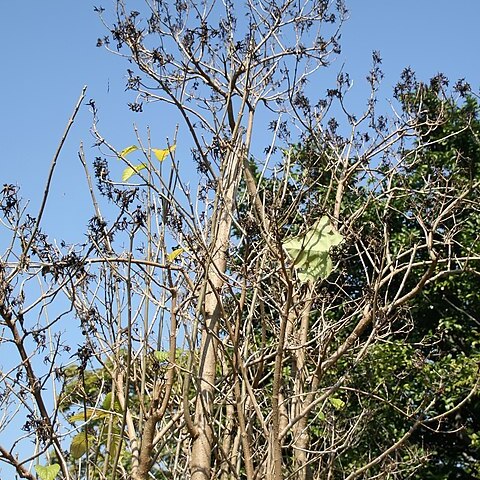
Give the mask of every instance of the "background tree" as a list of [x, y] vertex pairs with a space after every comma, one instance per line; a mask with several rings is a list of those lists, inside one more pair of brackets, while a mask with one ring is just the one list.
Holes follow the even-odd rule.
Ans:
[[[414, 329], [409, 336], [411, 343], [427, 339], [432, 347], [421, 352], [424, 358], [436, 363], [448, 373], [450, 381], [443, 386], [442, 400], [447, 407], [458, 401], [458, 393], [464, 386], [478, 381], [478, 343], [480, 332], [478, 314], [478, 273], [476, 268], [460, 269], [462, 258], [478, 257], [478, 237], [479, 217], [477, 191], [474, 187], [467, 197], [470, 205], [461, 215], [452, 216], [448, 222], [449, 234], [445, 246], [457, 259], [457, 273], [426, 288], [412, 309], [412, 317], [416, 320]], [[420, 167], [410, 173], [409, 185], [413, 191], [424, 176], [440, 177], [450, 187], [459, 191], [477, 183], [479, 178], [478, 161], [480, 152], [479, 135], [480, 128], [478, 104], [465, 82], [459, 82], [455, 85], [456, 99], [447, 95], [448, 80], [440, 75], [432, 79], [429, 86], [418, 83], [408, 70], [403, 76], [407, 80], [396, 89], [406, 110], [423, 102], [423, 118], [436, 118], [440, 120], [434, 127], [420, 129], [418, 142], [425, 145], [422, 154], [423, 160]], [[478, 395], [451, 416], [443, 420], [438, 431], [425, 429], [415, 437], [417, 442], [427, 445], [432, 455], [429, 466], [421, 472], [421, 478], [479, 478], [478, 461]]]
[[[61, 469], [60, 478], [291, 478], [407, 478], [449, 464], [475, 476], [472, 458], [478, 440], [470, 403], [476, 398], [478, 349], [473, 295], [478, 261], [475, 242], [479, 184], [475, 168], [477, 142], [476, 103], [469, 97], [457, 101], [447, 96], [441, 76], [428, 87], [417, 83], [408, 70], [395, 91], [401, 108], [390, 118], [376, 113], [376, 93], [381, 76], [379, 56], [374, 54], [370, 75], [371, 97], [364, 115], [355, 116], [345, 107], [345, 96], [352, 83], [344, 73], [324, 97], [315, 98], [310, 85], [337, 47], [338, 29], [346, 13], [342, 3], [251, 0], [240, 7], [232, 2], [148, 2], [140, 13], [118, 0], [108, 36], [99, 41], [130, 59], [128, 87], [139, 94], [131, 109], [159, 101], [177, 111], [182, 122], [173, 136], [160, 146], [152, 140], [157, 133], [137, 134], [137, 145], [114, 147], [99, 132], [95, 104], [90, 102], [99, 152], [91, 172], [82, 149], [79, 153], [91, 197], [93, 214], [84, 244], [59, 246], [40, 230], [42, 211], [33, 219], [26, 214], [15, 187], [7, 185], [3, 190], [2, 211], [12, 239], [2, 256], [0, 313], [3, 329], [2, 346], [17, 356], [2, 371], [2, 400], [11, 414], [2, 421], [6, 432], [23, 415], [25, 436], [0, 449], [0, 457], [25, 478], [34, 478], [30, 462], [47, 457], [54, 470], [36, 469], [42, 479], [51, 478]], [[470, 451], [461, 464], [442, 458], [441, 431], [464, 426], [471, 430], [457, 430], [457, 442], [469, 436]], [[74, 312], [84, 341], [71, 358], [71, 339], [63, 334], [63, 319]], [[180, 174], [189, 147], [202, 180], [195, 194]], [[461, 342], [457, 332], [466, 317], [471, 324], [471, 342]], [[28, 458], [16, 456], [23, 442], [34, 439], [36, 447]], [[122, 181], [111, 176], [112, 161], [125, 163]], [[465, 294], [461, 304], [444, 295], [445, 290]], [[464, 95], [467, 88], [459, 83], [457, 91]], [[453, 317], [457, 306], [464, 316]]]

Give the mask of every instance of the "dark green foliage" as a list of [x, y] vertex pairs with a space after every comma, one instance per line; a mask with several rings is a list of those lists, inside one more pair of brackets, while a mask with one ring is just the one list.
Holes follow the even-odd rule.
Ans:
[[[458, 272], [426, 288], [412, 306], [411, 314], [416, 326], [407, 339], [412, 343], [427, 339], [430, 347], [422, 347], [426, 360], [443, 373], [439, 377], [449, 379], [437, 394], [446, 408], [451, 407], [479, 379], [478, 363], [480, 359], [480, 277], [474, 265], [465, 265], [461, 258], [480, 255], [480, 214], [478, 207], [480, 172], [480, 131], [479, 108], [475, 99], [467, 95], [458, 103], [441, 94], [444, 79], [436, 77], [429, 87], [417, 86], [425, 92], [421, 96], [426, 117], [442, 119], [437, 127], [419, 132], [418, 144], [425, 145], [421, 167], [408, 172], [407, 176], [413, 189], [421, 177], [432, 175], [442, 179], [443, 184], [449, 187], [451, 198], [471, 187], [467, 197], [471, 202], [471, 207], [464, 210], [461, 215], [452, 216], [444, 223], [450, 231], [450, 242], [444, 245], [445, 250], [453, 251], [459, 263], [451, 267]], [[480, 399], [478, 395], [442, 422], [438, 431], [424, 429], [413, 438], [433, 452], [429, 465], [417, 478], [467, 479], [480, 478], [478, 437], [480, 430]], [[435, 219], [435, 205], [440, 199], [424, 194], [424, 202], [431, 202], [432, 218]]]
[[[374, 443], [382, 443], [389, 437], [393, 440], [408, 428], [409, 416], [421, 415], [422, 404], [435, 400], [435, 407], [429, 413], [430, 418], [457, 405], [472, 389], [478, 380], [480, 356], [480, 275], [474, 265], [465, 262], [465, 258], [480, 255], [480, 214], [478, 207], [480, 173], [478, 167], [480, 160], [480, 132], [479, 109], [476, 100], [470, 96], [454, 100], [442, 90], [444, 78], [432, 79], [431, 86], [417, 84], [401, 99], [405, 110], [414, 112], [423, 120], [429, 120], [430, 127], [424, 126], [418, 132], [411, 149], [405, 149], [402, 175], [396, 175], [397, 185], [412, 194], [392, 200], [392, 210], [399, 214], [387, 217], [392, 242], [399, 253], [424, 235], [416, 219], [422, 216], [428, 227], [438, 223], [438, 237], [449, 240], [438, 247], [439, 260], [449, 257], [456, 259], [451, 262], [449, 274], [427, 283], [421, 293], [411, 300], [403, 314], [410, 319], [410, 326], [403, 336], [396, 335], [371, 349], [367, 360], [352, 373], [352, 387], [371, 393], [379, 392], [381, 397], [388, 398], [391, 404], [370, 400], [374, 418], [367, 436], [370, 446], [357, 445], [352, 458], [360, 456], [363, 448], [367, 451]], [[425, 466], [419, 470], [414, 479], [479, 479], [480, 398], [477, 392], [473, 397], [450, 415], [414, 432], [405, 449], [418, 449], [426, 454]], [[453, 205], [462, 195], [471, 205], [438, 221], [448, 204]], [[418, 282], [424, 270], [414, 270], [408, 281], [411, 286]], [[418, 252], [416, 261], [428, 260], [427, 253]], [[348, 402], [348, 416], [355, 414], [355, 408]], [[425, 189], [425, 178], [435, 179]], [[408, 410], [401, 413], [395, 409], [397, 405]], [[346, 271], [356, 272], [351, 264]], [[374, 211], [370, 214], [373, 219], [378, 213]]]

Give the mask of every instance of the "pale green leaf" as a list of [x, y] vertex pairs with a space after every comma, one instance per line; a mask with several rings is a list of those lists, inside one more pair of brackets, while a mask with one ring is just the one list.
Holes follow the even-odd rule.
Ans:
[[323, 279], [328, 277], [333, 269], [332, 260], [327, 252], [322, 252], [316, 256], [310, 255], [308, 259], [302, 264], [301, 269], [298, 270], [298, 276], [299, 280], [303, 283], [307, 283], [309, 281], [315, 282], [319, 278]]
[[144, 163], [141, 163], [141, 164], [130, 167], [130, 166], [126, 168], [125, 169], [122, 174], [122, 181], [127, 181], [130, 177], [134, 175], [143, 169], [144, 169], [148, 166]]
[[329, 397], [328, 399], [329, 401], [335, 409], [340, 410], [345, 406], [345, 402], [339, 398], [337, 397]]
[[183, 253], [185, 249], [181, 248], [177, 248], [168, 254], [167, 258], [167, 262], [173, 262], [173, 260]]
[[136, 145], [132, 145], [122, 150], [119, 154], [120, 157], [123, 157], [133, 152], [134, 151], [138, 150], [138, 148]]
[[282, 244], [285, 250], [294, 263], [294, 265], [298, 272], [299, 280], [303, 283], [310, 281], [314, 282], [319, 278], [326, 279], [330, 274], [333, 267], [329, 252], [330, 248], [338, 245], [342, 242], [343, 238], [335, 229], [331, 224], [327, 216], [323, 216], [314, 224], [312, 228], [302, 235], [287, 240]]
[[75, 435], [70, 446], [70, 454], [74, 459], [78, 459], [82, 457], [86, 453], [87, 449], [87, 438], [85, 432], [81, 432]]
[[54, 464], [47, 466], [43, 466], [38, 464], [34, 467], [37, 473], [38, 477], [42, 480], [54, 480], [60, 470], [60, 465], [58, 464]]
[[175, 150], [176, 146], [177, 145], [172, 145], [172, 146], [165, 149], [153, 149], [152, 147], [152, 152], [153, 152], [158, 160], [158, 161], [162, 162], [167, 156]]

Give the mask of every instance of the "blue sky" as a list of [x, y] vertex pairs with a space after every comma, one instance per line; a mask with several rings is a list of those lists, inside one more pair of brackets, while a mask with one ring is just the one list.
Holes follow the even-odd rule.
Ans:
[[[0, 184], [11, 183], [21, 185], [23, 199], [29, 199], [34, 213], [40, 199], [50, 162], [66, 123], [83, 85], [88, 85], [87, 99], [94, 98], [99, 111], [101, 132], [117, 147], [121, 148], [135, 142], [132, 125], [135, 121], [143, 128], [151, 125], [155, 143], [162, 144], [166, 136], [172, 134], [172, 127], [159, 105], [153, 105], [142, 115], [130, 113], [126, 103], [133, 100], [131, 93], [125, 91], [126, 61], [95, 46], [97, 38], [107, 33], [93, 10], [94, 3], [111, 9], [115, 1], [65, 0], [49, 0], [45, 2], [4, 2], [2, 6], [3, 21], [0, 37], [2, 48], [2, 69], [0, 95], [2, 110], [0, 117], [1, 171]], [[343, 66], [356, 84], [350, 98], [354, 106], [360, 108], [365, 102], [366, 85], [365, 78], [370, 67], [372, 50], [380, 50], [386, 79], [381, 94], [386, 100], [404, 67], [411, 66], [422, 80], [427, 80], [441, 70], [453, 81], [465, 76], [477, 93], [479, 86], [478, 37], [475, 33], [480, 15], [480, 2], [476, 0], [403, 0], [399, 2], [384, 0], [351, 0], [347, 3], [351, 19], [345, 24], [342, 35], [342, 54], [331, 67], [332, 75]], [[53, 235], [71, 241], [81, 241], [78, 234], [93, 213], [85, 200], [86, 187], [77, 153], [80, 142], [84, 143], [88, 160], [92, 161], [98, 152], [91, 148], [93, 140], [89, 132], [91, 117], [88, 107], [83, 106], [60, 157], [51, 198], [47, 208], [46, 224]], [[333, 86], [325, 84], [322, 89]]]

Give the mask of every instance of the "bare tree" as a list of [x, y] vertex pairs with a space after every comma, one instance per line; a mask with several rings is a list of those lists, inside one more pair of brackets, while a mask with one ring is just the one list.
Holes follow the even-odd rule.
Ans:
[[[237, 191], [243, 170], [251, 196], [255, 196], [255, 186], [248, 164], [258, 108], [264, 106], [288, 112], [288, 103], [302, 91], [308, 77], [325, 63], [332, 49], [336, 48], [336, 30], [330, 38], [324, 39], [320, 32], [322, 24], [335, 20], [327, 2], [248, 2], [241, 8], [235, 8], [233, 2], [177, 3], [173, 5], [157, 2], [150, 4], [148, 27], [140, 23], [136, 12], [128, 12], [122, 1], [117, 4], [117, 21], [112, 33], [119, 46], [126, 46], [139, 69], [147, 76], [145, 80], [132, 75], [130, 80], [146, 101], [159, 100], [176, 106], [188, 127], [192, 138], [199, 167], [207, 174], [215, 192], [212, 216], [202, 240], [204, 271], [199, 301], [202, 324], [197, 377], [197, 394], [194, 418], [189, 430], [193, 438], [191, 460], [191, 473], [193, 479], [210, 478], [211, 461], [215, 438], [212, 419], [218, 360], [218, 347], [222, 303], [219, 293], [228, 285], [225, 276]], [[244, 431], [242, 444], [246, 454], [246, 470], [249, 477], [253, 476], [250, 448]], [[152, 34], [160, 46], [150, 50], [144, 41]], [[268, 222], [260, 207], [257, 215], [268, 231]], [[153, 81], [159, 89], [158, 93], [145, 87], [146, 81]], [[275, 464], [275, 476], [281, 475], [278, 460]], [[137, 478], [146, 478], [147, 469]], [[339, 5], [340, 14], [344, 14], [343, 7]]]
[[[424, 462], [429, 454], [408, 441], [420, 428], [436, 428], [475, 394], [476, 384], [466, 384], [454, 404], [444, 408], [438, 396], [448, 379], [439, 374], [415, 397], [392, 397], [386, 385], [363, 389], [361, 377], [386, 345], [401, 341], [414, 327], [409, 307], [413, 299], [440, 280], [474, 270], [479, 255], [458, 240], [468, 214], [478, 211], [478, 180], [457, 183], [447, 174], [409, 175], [424, 164], [424, 153], [433, 142], [427, 135], [447, 122], [442, 108], [430, 111], [423, 103], [432, 93], [406, 74], [396, 93], [404, 108], [389, 120], [375, 113], [376, 92], [381, 75], [377, 54], [369, 78], [372, 94], [366, 112], [358, 118], [348, 111], [343, 100], [351, 85], [347, 74], [339, 74], [336, 87], [314, 101], [323, 68], [339, 47], [337, 41], [346, 10], [341, 1], [248, 1], [240, 5], [227, 1], [145, 2], [144, 12], [130, 11], [125, 1], [117, 1], [115, 16], [110, 23], [102, 8], [97, 9], [112, 34], [98, 42], [131, 60], [127, 86], [139, 95], [130, 107], [137, 111], [158, 101], [166, 105], [180, 124], [163, 146], [153, 142], [156, 132], [137, 133], [137, 145], [115, 147], [99, 132], [95, 103], [89, 102], [94, 118], [92, 131], [100, 151], [91, 171], [81, 147], [79, 153], [91, 199], [92, 215], [85, 244], [58, 246], [41, 231], [42, 212], [49, 193], [50, 175], [40, 213], [34, 219], [26, 213], [15, 186], [5, 185], [2, 194], [3, 226], [12, 234], [0, 261], [2, 348], [17, 358], [2, 365], [0, 385], [5, 414], [0, 427], [6, 432], [23, 416], [25, 434], [8, 447], [0, 444], [0, 459], [13, 466], [20, 477], [34, 479], [31, 463], [46, 456], [52, 465], [36, 469], [41, 479], [54, 477], [60, 467], [63, 479], [229, 478], [267, 479], [406, 478]], [[373, 445], [367, 440], [376, 416], [387, 405], [408, 426], [394, 429]], [[195, 193], [180, 172], [189, 148], [201, 178]], [[75, 315], [83, 341], [72, 357], [64, 320]], [[439, 143], [473, 128], [466, 123], [433, 141]], [[113, 176], [111, 159], [124, 163], [123, 181]], [[24, 457], [24, 443], [34, 439], [35, 450]], [[441, 87], [432, 94], [448, 104]]]

